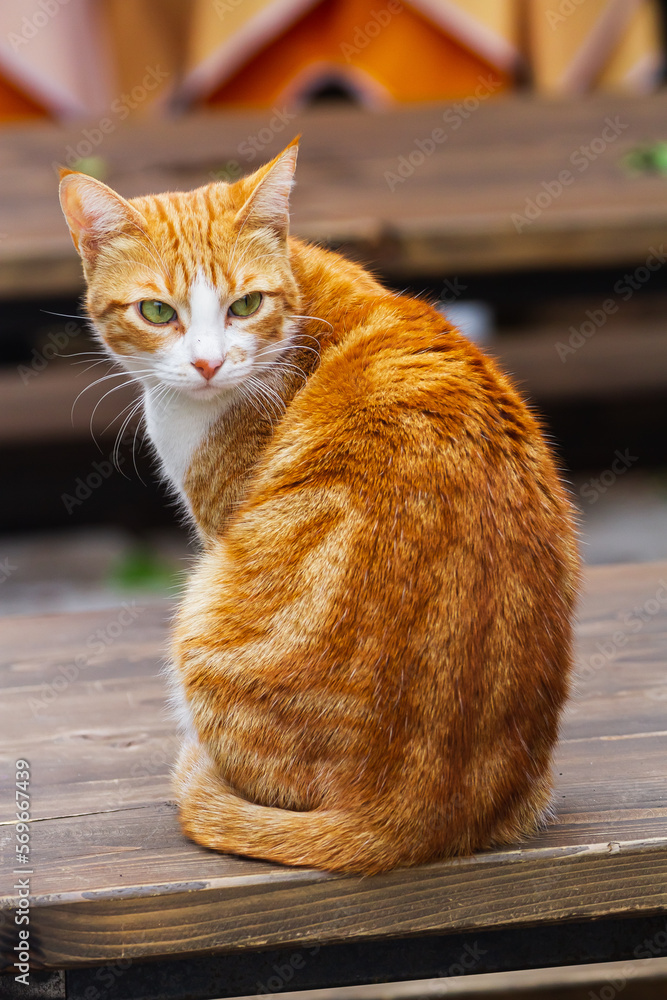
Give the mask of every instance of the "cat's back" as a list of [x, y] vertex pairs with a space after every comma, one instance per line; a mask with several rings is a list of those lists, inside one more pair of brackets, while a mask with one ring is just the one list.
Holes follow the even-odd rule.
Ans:
[[262, 470], [274, 484], [281, 468], [291, 478], [339, 480], [348, 486], [377, 478], [377, 499], [388, 489], [416, 490], [420, 478], [425, 477], [430, 489], [441, 490], [444, 478], [460, 482], [471, 500], [478, 485], [486, 490], [490, 483], [546, 491], [566, 512], [570, 511], [538, 422], [518, 392], [497, 366], [426, 301], [386, 293], [370, 299], [355, 324], [338, 323], [340, 332], [323, 350], [321, 364], [289, 407], [268, 450]]
[[529, 619], [538, 606], [550, 604], [554, 618], [567, 617], [556, 592], [572, 601], [578, 566], [572, 509], [537, 421], [507, 378], [486, 357], [425, 302], [387, 294], [372, 301], [360, 320], [323, 351], [321, 364], [291, 403], [250, 482], [246, 497], [225, 535], [225, 547], [244, 578], [256, 588], [269, 614], [286, 596], [312, 603], [314, 585], [329, 616], [350, 600], [349, 621], [375, 632], [374, 617], [387, 635], [396, 629], [395, 642], [412, 614], [404, 597], [409, 591], [417, 602], [445, 601], [454, 581], [471, 596], [456, 613], [470, 622], [471, 634], [479, 633], [479, 608], [488, 595], [489, 613], [498, 618], [511, 589]]

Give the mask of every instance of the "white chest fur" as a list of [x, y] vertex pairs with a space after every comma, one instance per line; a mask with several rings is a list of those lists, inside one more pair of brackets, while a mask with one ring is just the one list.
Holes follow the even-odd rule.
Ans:
[[181, 495], [185, 497], [183, 487], [187, 473], [195, 453], [206, 437], [211, 426], [225, 410], [231, 401], [227, 399], [206, 400], [200, 403], [187, 394], [174, 392], [166, 396], [147, 387], [144, 394], [144, 406], [148, 433], [161, 461], [164, 473]]

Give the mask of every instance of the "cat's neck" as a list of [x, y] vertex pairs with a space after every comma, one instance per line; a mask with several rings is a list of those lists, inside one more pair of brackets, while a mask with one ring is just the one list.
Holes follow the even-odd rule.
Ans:
[[332, 252], [291, 238], [290, 243], [290, 256], [292, 268], [303, 302], [302, 312], [312, 318], [306, 323], [305, 332], [319, 341], [320, 348], [324, 350], [332, 343], [338, 343], [356, 323], [362, 322], [368, 307], [380, 297], [391, 294], [360, 266]]
[[231, 395], [212, 401], [200, 402], [185, 393], [173, 392], [167, 398], [159, 387], [144, 385], [144, 408], [147, 431], [159, 457], [165, 477], [187, 503], [187, 496], [184, 489], [185, 479], [193, 456], [206, 439], [212, 425], [216, 423], [232, 403]]
[[[260, 393], [253, 402], [238, 390], [212, 401], [200, 402], [183, 393], [162, 394], [159, 388], [144, 386], [144, 409], [148, 433], [160, 461], [164, 476], [180, 498], [204, 538], [217, 536], [243, 492], [248, 475], [274, 431], [283, 411], [278, 400], [285, 407], [303, 381], [295, 364], [295, 368], [261, 375], [267, 386], [266, 395]], [[302, 361], [304, 367], [310, 366], [317, 356], [309, 349]], [[290, 365], [296, 361], [290, 351]]]

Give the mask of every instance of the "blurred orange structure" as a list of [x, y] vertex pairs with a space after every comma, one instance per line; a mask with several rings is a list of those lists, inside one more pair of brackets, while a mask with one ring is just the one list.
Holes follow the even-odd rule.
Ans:
[[528, 0], [529, 57], [534, 88], [543, 93], [576, 95], [595, 89], [621, 89], [638, 93], [650, 92], [658, 81], [664, 60], [659, 9], [656, 3], [637, 0]]
[[365, 105], [468, 97], [485, 79], [495, 92], [512, 86], [519, 53], [515, 37], [514, 0], [498, 0], [493, 4], [472, 0], [381, 0], [319, 0], [216, 0], [215, 4], [199, 3], [195, 7], [184, 87], [187, 97], [215, 105], [263, 107], [280, 102], [296, 103], [332, 85]]
[[292, 106], [332, 90], [366, 106], [434, 100], [454, 100], [473, 95], [481, 85], [496, 94], [514, 86], [519, 73], [540, 93], [577, 95], [598, 88], [644, 93], [656, 86], [664, 60], [657, 0], [192, 0], [38, 0], [27, 6], [23, 0], [4, 0], [0, 8], [0, 121], [103, 116], [116, 106], [125, 114], [154, 114], [195, 106], [258, 107]]
[[8, 122], [29, 119], [41, 119], [49, 117], [49, 113], [44, 105], [33, 99], [4, 76], [0, 74], [0, 122]]
[[50, 117], [60, 119], [91, 116], [104, 111], [113, 85], [113, 60], [106, 44], [104, 29], [98, 17], [97, 4], [88, 0], [39, 0], [28, 5], [20, 0], [4, 0], [0, 6], [0, 121]]

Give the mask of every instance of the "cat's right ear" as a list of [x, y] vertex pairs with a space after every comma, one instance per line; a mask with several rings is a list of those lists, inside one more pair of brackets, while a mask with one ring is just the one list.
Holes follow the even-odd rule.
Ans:
[[248, 218], [257, 225], [265, 225], [271, 228], [285, 240], [289, 229], [289, 196], [292, 186], [298, 151], [298, 135], [280, 154], [242, 182], [251, 192], [235, 218], [243, 226]]
[[62, 168], [60, 172], [60, 202], [75, 246], [85, 265], [93, 266], [101, 246], [109, 237], [125, 228], [129, 224], [142, 229], [142, 221], [137, 210], [108, 186], [87, 175]]

